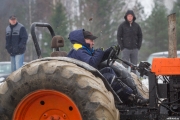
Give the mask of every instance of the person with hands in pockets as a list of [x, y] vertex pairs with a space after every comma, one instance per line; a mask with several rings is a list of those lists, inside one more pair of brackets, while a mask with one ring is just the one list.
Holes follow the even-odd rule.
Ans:
[[[118, 43], [120, 46], [122, 53], [122, 59], [128, 61], [129, 61], [135, 65], [137, 65], [138, 59], [138, 51], [140, 50], [142, 42], [142, 33], [141, 28], [138, 23], [135, 22], [136, 18], [134, 12], [132, 10], [128, 10], [125, 15], [124, 17], [125, 21], [123, 23], [122, 22], [118, 28], [117, 35], [117, 39]], [[136, 73], [136, 70], [130, 70], [134, 73]], [[127, 68], [128, 66], [126, 64], [122, 64]]]
[[26, 45], [28, 37], [28, 36], [27, 32], [25, 28], [22, 24], [17, 21], [17, 17], [15, 15], [11, 15], [9, 18], [9, 24], [6, 29], [6, 48], [9, 54], [10, 54], [11, 62], [11, 68], [12, 72], [16, 70], [22, 66], [24, 61], [24, 54], [26, 49]]

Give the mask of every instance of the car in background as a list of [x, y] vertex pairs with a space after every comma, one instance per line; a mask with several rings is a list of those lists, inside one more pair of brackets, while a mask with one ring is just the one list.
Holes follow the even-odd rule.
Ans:
[[[10, 73], [11, 75], [11, 62], [9, 61], [3, 61], [5, 62], [0, 62], [0, 82], [2, 82]], [[25, 64], [26, 64], [26, 62], [22, 63]]]
[[[165, 52], [159, 52], [153, 53], [148, 57], [147, 62], [150, 62], [148, 63], [152, 64], [153, 58], [167, 58], [168, 56], [168, 51], [163, 51]], [[180, 57], [180, 51], [177, 51], [177, 57]]]
[[[168, 51], [163, 51], [165, 52], [159, 52], [153, 53], [148, 57], [147, 62], [151, 64], [152, 65], [153, 58], [167, 58], [168, 56]], [[147, 77], [144, 77], [144, 79], [142, 79], [142, 84], [146, 86], [148, 89], [149, 87], [149, 82]], [[163, 78], [164, 77], [160, 76], [158, 78], [158, 83], [163, 83]], [[177, 51], [177, 57], [179, 57], [180, 59], [180, 51]]]
[[4, 80], [11, 72], [11, 62], [5, 61], [7, 62], [0, 62], [0, 82]]

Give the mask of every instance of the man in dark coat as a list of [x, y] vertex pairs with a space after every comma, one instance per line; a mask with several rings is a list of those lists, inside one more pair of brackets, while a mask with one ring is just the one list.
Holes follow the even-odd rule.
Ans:
[[24, 26], [21, 24], [17, 22], [17, 17], [15, 15], [11, 15], [9, 18], [9, 23], [11, 23], [7, 26], [6, 31], [6, 48], [11, 57], [11, 68], [12, 72], [16, 70], [22, 66], [23, 64], [24, 59], [24, 55], [26, 48], [26, 44], [28, 37], [28, 35]]
[[[83, 29], [79, 30], [72, 31], [69, 35], [69, 38], [71, 42], [73, 45], [73, 49], [69, 52], [68, 57], [74, 58], [87, 63], [92, 66], [96, 68], [98, 68], [98, 66], [102, 61], [107, 60], [108, 57], [112, 49], [116, 49], [117, 47], [118, 46], [114, 46], [114, 48], [111, 47], [104, 51], [101, 49], [97, 49], [95, 50], [93, 49], [94, 41], [97, 37], [93, 35], [92, 34], [92, 33]], [[100, 71], [107, 80], [112, 87], [115, 92], [120, 96], [120, 98], [127, 102], [128, 101], [139, 103], [143, 103], [147, 101], [143, 101], [141, 98], [137, 98], [133, 93], [133, 90], [129, 87], [120, 81], [121, 80], [116, 79], [117, 77], [114, 71], [114, 70], [109, 67], [106, 67], [100, 70]]]
[[[72, 45], [73, 43], [73, 49], [69, 52], [68, 56], [82, 61], [85, 62], [94, 67], [97, 68], [100, 63], [101, 62], [107, 59], [109, 54], [111, 50], [111, 48], [110, 48], [105, 51], [104, 51], [100, 49], [95, 50], [93, 49], [94, 41], [97, 37], [89, 34], [91, 34], [91, 33], [87, 31], [84, 31], [83, 29], [81, 30], [76, 30], [71, 32], [69, 36], [69, 40], [70, 38]], [[84, 33], [87, 37], [87, 39], [85, 38], [84, 37]]]
[[[121, 47], [122, 53], [122, 59], [129, 61], [134, 64], [137, 65], [138, 59], [138, 50], [140, 50], [142, 42], [142, 32], [140, 26], [135, 22], [136, 18], [133, 11], [132, 10], [128, 10], [125, 15], [124, 17], [125, 21], [119, 26], [117, 34], [117, 38], [118, 42]], [[128, 66], [124, 64], [123, 64], [127, 69]], [[135, 73], [136, 72], [132, 70], [132, 72], [133, 72]]]

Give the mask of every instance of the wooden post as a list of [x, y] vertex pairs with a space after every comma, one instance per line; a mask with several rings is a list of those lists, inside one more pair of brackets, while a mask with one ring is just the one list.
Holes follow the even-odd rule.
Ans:
[[177, 43], [176, 30], [176, 15], [174, 12], [172, 15], [171, 13], [168, 17], [168, 25], [169, 23], [168, 28], [169, 42], [169, 50], [168, 53], [169, 51], [168, 56], [170, 58], [176, 58], [177, 56], [177, 45], [176, 47]]

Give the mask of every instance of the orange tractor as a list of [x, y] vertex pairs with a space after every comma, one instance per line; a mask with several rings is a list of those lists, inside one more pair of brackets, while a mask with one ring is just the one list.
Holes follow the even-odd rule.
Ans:
[[[147, 120], [163, 120], [169, 117], [177, 119], [180, 114], [180, 59], [156, 59], [153, 61], [152, 68], [150, 68], [150, 64], [146, 62], [142, 62], [137, 66], [118, 58], [119, 51], [112, 50], [106, 63], [100, 66], [108, 66], [112, 67], [119, 77], [133, 77], [127, 70], [122, 67], [120, 63], [119, 63], [114, 60], [118, 59], [127, 64], [134, 69], [138, 70], [141, 76], [145, 75], [149, 76], [149, 92], [140, 92], [142, 96], [149, 96], [149, 104], [144, 106], [140, 106], [132, 104], [130, 105], [124, 104], [108, 83], [107, 81], [98, 70], [83, 62], [71, 58], [63, 57], [67, 54], [58, 48], [63, 47], [64, 42], [61, 36], [55, 36], [53, 29], [48, 23], [33, 23], [31, 27], [31, 32], [37, 54], [39, 59], [33, 61], [28, 63], [21, 68], [9, 75], [4, 82], [0, 84], [0, 120]], [[51, 55], [51, 57], [41, 58], [41, 51], [35, 33], [35, 27], [47, 27], [52, 35], [52, 46], [55, 50]], [[163, 78], [164, 84], [157, 84], [157, 75], [163, 75], [164, 79]], [[139, 91], [143, 86], [138, 82]]]

